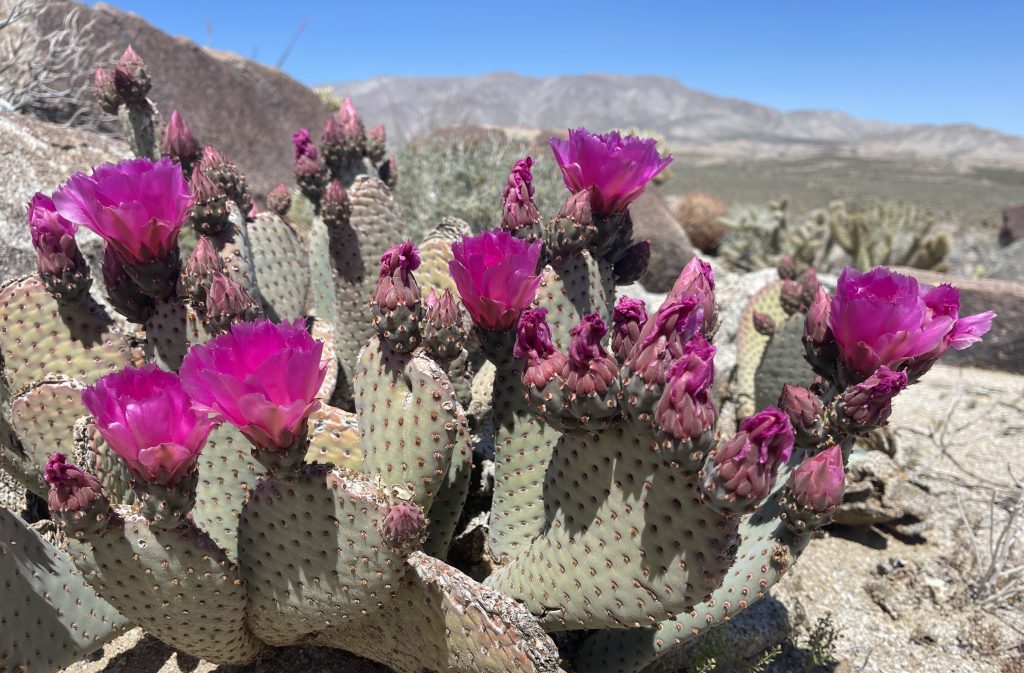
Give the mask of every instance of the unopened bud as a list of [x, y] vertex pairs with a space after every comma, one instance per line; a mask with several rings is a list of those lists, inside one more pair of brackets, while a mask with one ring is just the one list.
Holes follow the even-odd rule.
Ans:
[[620, 362], [625, 362], [634, 345], [638, 342], [641, 331], [648, 318], [646, 306], [642, 300], [636, 299], [623, 295], [616, 304], [612, 314], [613, 332], [611, 342], [612, 349]]
[[143, 103], [151, 87], [151, 82], [143, 61], [130, 44], [118, 60], [114, 71], [113, 82], [117, 93], [121, 101], [129, 105]]
[[386, 134], [384, 125], [380, 124], [368, 130], [366, 136], [366, 154], [374, 164], [378, 164], [383, 161], [386, 151]]
[[348, 224], [351, 211], [351, 203], [346, 188], [336, 179], [330, 182], [324, 192], [320, 202], [320, 214], [326, 225], [330, 228], [336, 228]]
[[776, 332], [776, 324], [774, 319], [770, 315], [754, 310], [752, 319], [755, 330], [762, 335], [770, 337]]
[[206, 322], [216, 331], [225, 331], [233, 324], [239, 322], [248, 322], [256, 319], [260, 313], [258, 304], [241, 284], [222, 273], [217, 272], [213, 274], [209, 287], [206, 292]]
[[266, 199], [266, 203], [269, 210], [284, 218], [291, 208], [291, 196], [290, 191], [285, 183], [281, 181], [269, 192]]
[[796, 280], [797, 276], [797, 270], [792, 256], [787, 254], [782, 256], [779, 260], [777, 266], [777, 271], [778, 275], [781, 280]]
[[863, 382], [847, 388], [840, 396], [841, 421], [854, 431], [863, 432], [885, 425], [891, 413], [891, 403], [893, 398], [908, 385], [908, 374], [903, 371], [894, 371], [883, 365]]
[[823, 403], [819, 397], [806, 388], [784, 384], [778, 402], [779, 408], [786, 412], [794, 429], [797, 439], [803, 443], [816, 443], [821, 437], [823, 426]]
[[186, 175], [191, 171], [192, 167], [202, 157], [202, 148], [194, 137], [189, 126], [181, 116], [178, 110], [174, 109], [171, 114], [165, 131], [161, 149], [162, 153], [171, 157], [180, 163], [183, 171]]
[[426, 533], [427, 521], [421, 508], [414, 503], [400, 502], [391, 507], [383, 519], [381, 532], [384, 543], [393, 549], [406, 550], [418, 548]]
[[120, 100], [114, 85], [114, 80], [110, 73], [102, 68], [98, 67], [95, 72], [93, 80], [93, 90], [101, 110], [109, 114], [117, 114], [120, 103]]
[[824, 514], [832, 511], [841, 503], [845, 488], [845, 473], [841, 446], [837, 444], [830, 448], [805, 459], [793, 472], [789, 486], [791, 496], [799, 506], [819, 514]]

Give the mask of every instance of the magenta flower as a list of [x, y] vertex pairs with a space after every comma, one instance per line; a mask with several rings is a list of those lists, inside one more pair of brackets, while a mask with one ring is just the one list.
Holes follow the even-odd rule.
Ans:
[[70, 271], [85, 271], [85, 262], [75, 240], [77, 226], [58, 214], [51, 198], [41, 193], [36, 193], [29, 204], [27, 215], [29, 222], [32, 243], [38, 254], [37, 266], [40, 274], [57, 276]]
[[150, 484], [171, 485], [192, 470], [209, 434], [219, 420], [193, 408], [192, 399], [185, 393], [178, 376], [152, 365], [139, 368], [129, 367], [103, 377], [82, 392], [82, 401], [95, 418], [96, 427], [113, 451], [120, 457], [137, 480]]
[[866, 273], [846, 268], [839, 277], [836, 294], [831, 303], [828, 322], [837, 344], [846, 373], [855, 381], [864, 380], [881, 366], [906, 370], [914, 377], [921, 375], [949, 348], [963, 349], [978, 341], [990, 329], [995, 313], [991, 311], [959, 318], [959, 292], [950, 285], [931, 286], [919, 283], [915, 278], [895, 273], [882, 266]]
[[301, 157], [306, 157], [314, 161], [317, 161], [318, 153], [316, 148], [307, 129], [301, 128], [292, 135], [292, 140], [295, 150], [295, 157], [297, 162]]
[[541, 251], [540, 241], [530, 244], [514, 237], [507, 231], [492, 230], [473, 237], [466, 237], [452, 245], [453, 258], [449, 263], [449, 268], [460, 294], [463, 304], [481, 328], [492, 330], [503, 330], [514, 326], [521, 311], [532, 302], [540, 282], [537, 267]]
[[179, 165], [166, 156], [155, 163], [145, 158], [124, 161], [117, 164], [106, 164], [96, 167], [90, 176], [78, 172], [52, 196], [57, 212], [71, 222], [89, 228], [100, 236], [110, 245], [125, 264], [141, 266], [164, 258], [176, 249], [178, 234], [186, 219], [191, 201], [190, 190]]
[[768, 407], [760, 412], [743, 420], [736, 435], [718, 448], [713, 457], [717, 479], [726, 491], [740, 498], [756, 501], [765, 498], [770, 492], [776, 479], [778, 468], [790, 458], [794, 444], [794, 434], [788, 416], [782, 411], [774, 407]]
[[819, 513], [828, 513], [842, 502], [845, 486], [845, 473], [841, 447], [837, 444], [830, 448], [806, 459], [794, 470], [789, 485], [794, 500], [801, 506]]
[[655, 140], [645, 140], [632, 136], [622, 137], [616, 130], [600, 135], [593, 134], [583, 128], [569, 130], [569, 140], [553, 138], [549, 141], [567, 188], [574, 193], [592, 188], [591, 206], [595, 215], [607, 217], [621, 212], [642, 193], [647, 183], [671, 163], [671, 156], [661, 157], [658, 153]]
[[326, 366], [321, 361], [323, 342], [314, 340], [305, 329], [303, 321], [277, 324], [267, 321], [234, 324], [228, 332], [200, 345], [193, 346], [185, 356], [179, 371], [183, 387], [193, 398], [196, 409], [218, 413], [234, 425], [258, 447], [273, 452], [285, 452], [303, 436], [307, 417], [320, 406], [317, 394], [326, 374]]

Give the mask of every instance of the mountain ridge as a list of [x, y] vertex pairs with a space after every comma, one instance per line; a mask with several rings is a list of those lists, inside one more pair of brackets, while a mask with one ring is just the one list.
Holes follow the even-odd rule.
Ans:
[[326, 85], [339, 95], [351, 95], [364, 119], [386, 123], [391, 137], [400, 142], [445, 126], [468, 124], [546, 130], [580, 126], [602, 130], [624, 125], [655, 131], [663, 135], [673, 151], [719, 159], [753, 159], [794, 158], [832, 155], [870, 159], [909, 159], [946, 162], [958, 170], [985, 167], [1024, 169], [1024, 138], [969, 124], [902, 124], [858, 118], [839, 110], [820, 109], [781, 110], [738, 98], [720, 96], [687, 87], [676, 79], [658, 75], [625, 76], [593, 73], [536, 78], [505, 71], [466, 77], [381, 77]]

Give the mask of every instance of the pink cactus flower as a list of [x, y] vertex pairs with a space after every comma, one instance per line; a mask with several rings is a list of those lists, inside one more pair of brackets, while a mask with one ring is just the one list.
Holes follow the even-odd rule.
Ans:
[[320, 406], [317, 394], [326, 374], [326, 366], [320, 361], [324, 342], [315, 340], [306, 331], [303, 320], [278, 324], [266, 321], [236, 323], [228, 332], [200, 345], [193, 346], [186, 355], [180, 368], [182, 386], [193, 398], [196, 409], [218, 413], [244, 433], [255, 446], [273, 452], [283, 452], [290, 448], [304, 435], [306, 418]]
[[27, 215], [29, 222], [32, 243], [38, 254], [37, 266], [40, 274], [56, 276], [70, 271], [83, 271], [87, 267], [75, 240], [77, 226], [58, 214], [51, 198], [41, 193], [36, 193], [29, 203]]
[[315, 161], [318, 155], [317, 150], [307, 129], [301, 128], [292, 135], [292, 140], [295, 150], [295, 157], [297, 162], [302, 157], [307, 157]]
[[774, 407], [767, 408], [743, 420], [736, 435], [718, 448], [714, 456], [717, 478], [726, 490], [740, 498], [757, 501], [767, 497], [774, 485], [779, 467], [790, 459], [794, 444], [794, 434], [788, 416], [782, 411]]
[[103, 238], [125, 264], [141, 266], [163, 259], [176, 249], [178, 234], [186, 219], [191, 201], [190, 190], [179, 165], [166, 156], [156, 162], [143, 158], [97, 166], [90, 176], [80, 172], [72, 177], [52, 196], [57, 212], [71, 222], [90, 229]]
[[913, 377], [921, 376], [948, 348], [963, 349], [980, 340], [989, 330], [996, 314], [991, 311], [960, 318], [959, 290], [945, 284], [935, 287], [919, 283], [915, 278], [895, 273], [883, 266], [864, 273], [848, 268], [841, 273], [829, 313], [828, 322], [838, 346], [845, 370], [851, 380], [862, 381], [884, 365], [893, 369], [904, 369]]
[[219, 420], [193, 408], [192, 400], [184, 390], [178, 376], [152, 365], [139, 368], [129, 367], [103, 377], [82, 392], [82, 401], [95, 418], [96, 427], [109, 446], [124, 462], [135, 478], [144, 483], [167, 485], [174, 483], [192, 470], [208, 436]]
[[837, 444], [830, 448], [806, 459], [794, 470], [789, 485], [793, 498], [801, 506], [819, 513], [831, 512], [842, 500], [845, 487], [845, 473], [841, 447]]
[[479, 327], [491, 330], [503, 330], [512, 327], [521, 313], [532, 301], [540, 282], [537, 267], [541, 251], [540, 241], [530, 244], [514, 237], [507, 231], [492, 230], [473, 237], [466, 237], [452, 246], [453, 259], [448, 264], [464, 305]]
[[671, 163], [671, 156], [661, 157], [658, 153], [655, 140], [644, 140], [634, 136], [623, 137], [616, 131], [598, 135], [580, 128], [570, 130], [568, 141], [552, 137], [549, 141], [567, 188], [574, 193], [592, 188], [591, 206], [595, 215], [607, 217], [621, 212], [642, 193], [647, 183]]

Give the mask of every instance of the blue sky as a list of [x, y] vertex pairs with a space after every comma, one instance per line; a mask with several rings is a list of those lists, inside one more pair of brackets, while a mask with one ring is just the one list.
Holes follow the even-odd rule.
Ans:
[[569, 2], [520, 0], [501, 2], [362, 0], [264, 2], [229, 0], [107, 0], [116, 7], [135, 12], [168, 33], [187, 36], [199, 44], [240, 53], [273, 66], [303, 21], [308, 21], [282, 68], [306, 84], [362, 79], [378, 75], [467, 75], [504, 70], [535, 76], [591, 72], [662, 75], [677, 78], [689, 87], [786, 109], [815, 108], [839, 109], [859, 117], [913, 123], [972, 123], [1024, 136], [1024, 2], [995, 0], [967, 2], [865, 1], [659, 2]]

